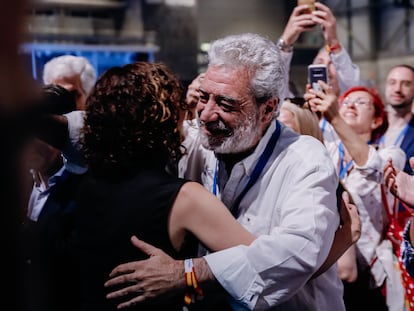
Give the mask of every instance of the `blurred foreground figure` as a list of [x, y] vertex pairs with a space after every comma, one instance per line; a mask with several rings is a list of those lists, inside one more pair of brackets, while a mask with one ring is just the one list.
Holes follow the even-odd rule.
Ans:
[[26, 1], [18, 0], [10, 2], [2, 2], [0, 21], [0, 38], [1, 42], [0, 57], [0, 128], [2, 147], [0, 159], [0, 169], [2, 173], [1, 191], [2, 203], [2, 214], [0, 226], [2, 229], [3, 265], [8, 271], [2, 279], [5, 285], [5, 290], [3, 290], [2, 301], [7, 302], [9, 310], [22, 310], [22, 298], [20, 294], [20, 289], [23, 282], [23, 277], [20, 273], [20, 256], [18, 230], [23, 211], [20, 192], [20, 184], [18, 164], [18, 152], [26, 132], [25, 124], [20, 118], [20, 113], [25, 107], [29, 101], [29, 97], [33, 96], [35, 87], [29, 76], [24, 74], [17, 51], [20, 38]]

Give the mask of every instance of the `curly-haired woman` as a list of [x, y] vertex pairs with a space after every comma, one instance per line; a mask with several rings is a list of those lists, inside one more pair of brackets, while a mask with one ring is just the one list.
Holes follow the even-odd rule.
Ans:
[[[161, 248], [176, 259], [196, 254], [199, 240], [212, 251], [240, 244], [250, 244], [255, 238], [238, 223], [221, 202], [200, 184], [176, 177], [178, 161], [185, 151], [181, 145], [183, 139], [180, 128], [188, 110], [184, 100], [184, 91], [179, 81], [166, 66], [160, 63], [137, 62], [120, 67], [111, 68], [100, 77], [87, 101], [86, 116], [83, 131], [84, 136], [83, 149], [89, 171], [79, 194], [80, 210], [78, 236], [83, 282], [85, 310], [116, 310], [116, 301], [106, 300], [104, 284], [114, 266], [122, 262], [143, 259], [147, 257], [130, 243], [131, 236], [135, 235]], [[164, 301], [154, 301], [140, 306], [140, 310], [147, 309], [183, 310], [183, 292]]]

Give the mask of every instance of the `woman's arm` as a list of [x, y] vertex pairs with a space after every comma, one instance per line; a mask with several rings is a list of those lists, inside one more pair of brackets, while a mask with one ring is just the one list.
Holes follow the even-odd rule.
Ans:
[[368, 160], [369, 151], [369, 147], [366, 141], [357, 134], [342, 118], [339, 114], [338, 100], [331, 87], [322, 81], [320, 83], [324, 91], [316, 91], [310, 88], [305, 95], [305, 99], [309, 101], [313, 110], [321, 112], [326, 119], [334, 128], [340, 139], [351, 156], [356, 165], [360, 166], [364, 166]]
[[236, 220], [222, 202], [201, 185], [195, 182], [188, 182], [182, 186], [171, 211], [169, 223], [169, 230], [171, 241], [175, 247], [180, 247], [184, 236], [185, 232], [188, 231], [195, 235], [199, 241], [212, 251], [217, 251], [241, 244], [248, 245], [256, 238], [252, 234], [241, 225]]

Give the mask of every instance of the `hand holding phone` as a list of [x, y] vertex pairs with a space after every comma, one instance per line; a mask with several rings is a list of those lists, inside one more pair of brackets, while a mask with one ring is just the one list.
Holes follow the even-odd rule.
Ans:
[[320, 91], [323, 91], [321, 85], [317, 82], [320, 80], [326, 83], [326, 84], [330, 84], [329, 83], [328, 79], [327, 66], [323, 64], [312, 64], [308, 66], [308, 80], [310, 85], [312, 89]]

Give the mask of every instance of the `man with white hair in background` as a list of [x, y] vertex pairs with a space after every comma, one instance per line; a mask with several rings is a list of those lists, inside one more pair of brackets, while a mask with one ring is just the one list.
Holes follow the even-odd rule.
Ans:
[[57, 84], [74, 93], [76, 100], [76, 106], [77, 110], [84, 110], [87, 96], [96, 82], [96, 73], [94, 68], [88, 60], [81, 56], [63, 55], [51, 59], [45, 64], [43, 72], [43, 82], [45, 85], [52, 84]]

